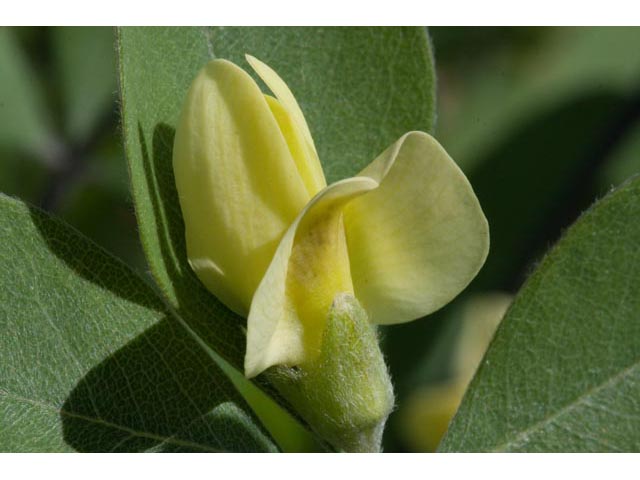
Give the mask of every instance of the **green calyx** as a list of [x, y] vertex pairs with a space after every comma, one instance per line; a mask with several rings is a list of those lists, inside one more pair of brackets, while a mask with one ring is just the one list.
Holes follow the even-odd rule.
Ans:
[[285, 396], [319, 435], [341, 452], [380, 452], [385, 422], [394, 405], [394, 394], [389, 374], [380, 349], [375, 325], [370, 324], [366, 313], [355, 298], [348, 294], [339, 294], [335, 299], [328, 314], [327, 322], [323, 337], [321, 353], [317, 359], [299, 367], [278, 366], [267, 370], [266, 374], [279, 391]]

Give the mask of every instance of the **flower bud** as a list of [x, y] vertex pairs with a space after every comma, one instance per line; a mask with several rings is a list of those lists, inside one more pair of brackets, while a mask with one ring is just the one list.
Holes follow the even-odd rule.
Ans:
[[370, 323], [366, 313], [355, 298], [348, 294], [338, 294], [329, 311], [320, 354], [315, 360], [297, 367], [274, 366], [266, 372], [269, 379], [318, 434], [339, 450], [349, 452], [380, 452], [384, 424], [393, 407], [394, 401], [393, 389], [388, 371], [380, 349], [375, 325]]

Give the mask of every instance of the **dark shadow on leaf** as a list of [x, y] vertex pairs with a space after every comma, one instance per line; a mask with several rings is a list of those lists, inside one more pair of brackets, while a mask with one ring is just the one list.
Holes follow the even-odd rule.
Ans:
[[[130, 267], [126, 266], [122, 261], [108, 253], [101, 247], [79, 232], [76, 233], [96, 246], [90, 262], [78, 255], [74, 241], [67, 241], [69, 229], [76, 231], [72, 226], [54, 216], [51, 216], [34, 206], [29, 206], [30, 215], [34, 225], [38, 230], [52, 253], [67, 264], [73, 271], [87, 280], [113, 293], [119, 297], [157, 311], [164, 310], [162, 302], [137, 288], [133, 288], [127, 281], [122, 279], [131, 275]], [[88, 264], [96, 265], [101, 264], [112, 264], [117, 261], [118, 267], [110, 268], [110, 275], [105, 275], [103, 271], [90, 268]], [[122, 275], [117, 274], [120, 270]]]
[[215, 363], [174, 318], [165, 318], [116, 352], [90, 371], [76, 386], [63, 405], [61, 416], [65, 441], [76, 450], [86, 452], [199, 451], [264, 451], [270, 445], [265, 434], [258, 432], [255, 421], [233, 403], [239, 401], [235, 388]]
[[175, 265], [186, 265], [186, 250], [184, 234], [184, 225], [179, 208], [179, 201], [174, 178], [172, 162], [172, 149], [175, 129], [165, 124], [156, 125], [153, 135], [153, 158], [151, 158], [143, 130], [139, 123], [138, 131], [141, 148], [141, 156], [144, 168], [146, 182], [149, 191], [157, 227], [157, 235], [161, 245], [161, 251], [164, 265], [169, 269], [169, 273], [172, 278], [180, 278], [190, 273], [176, 269]]

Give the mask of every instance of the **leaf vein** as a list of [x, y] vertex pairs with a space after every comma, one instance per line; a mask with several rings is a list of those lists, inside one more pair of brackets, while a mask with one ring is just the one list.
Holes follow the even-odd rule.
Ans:
[[537, 422], [528, 428], [523, 430], [512, 439], [501, 444], [493, 448], [491, 452], [501, 452], [525, 442], [531, 434], [544, 428], [548, 425], [553, 423], [565, 414], [584, 404], [588, 404], [589, 398], [603, 390], [608, 388], [623, 380], [626, 377], [635, 373], [634, 371], [640, 367], [640, 362], [635, 362], [604, 382], [593, 387], [577, 397], [572, 401], [552, 414]]
[[195, 448], [209, 452], [216, 453], [223, 451], [195, 442], [178, 439], [172, 436], [168, 437], [148, 432], [139, 431], [125, 426], [107, 421], [99, 418], [95, 418], [65, 410], [61, 408], [39, 401], [23, 397], [4, 390], [0, 389], [0, 397], [6, 397], [15, 401], [24, 403], [44, 409], [56, 412], [60, 415], [85, 421], [120, 430], [125, 432], [132, 436], [151, 439], [166, 443], [172, 443], [179, 446]]

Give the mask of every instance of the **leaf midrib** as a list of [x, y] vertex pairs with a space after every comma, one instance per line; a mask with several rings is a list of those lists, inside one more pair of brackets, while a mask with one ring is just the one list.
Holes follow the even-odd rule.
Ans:
[[608, 388], [621, 381], [640, 367], [640, 360], [637, 360], [629, 366], [622, 369], [618, 373], [599, 384], [594, 386], [585, 392], [575, 398], [570, 402], [552, 414], [535, 423], [526, 429], [521, 431], [513, 438], [491, 449], [490, 452], [504, 452], [511, 446], [516, 446], [530, 435], [542, 429], [567, 413], [585, 403], [587, 399]]
[[207, 452], [218, 453], [224, 451], [215, 449], [210, 446], [193, 442], [178, 439], [174, 437], [167, 437], [148, 432], [140, 431], [118, 424], [114, 423], [98, 418], [71, 412], [42, 401], [30, 399], [8, 391], [0, 389], [0, 398], [5, 397], [11, 400], [24, 403], [47, 410], [56, 412], [60, 415], [85, 421], [91, 423], [116, 429], [123, 431], [132, 436], [151, 439], [160, 442], [167, 443], [190, 448], [196, 448]]

